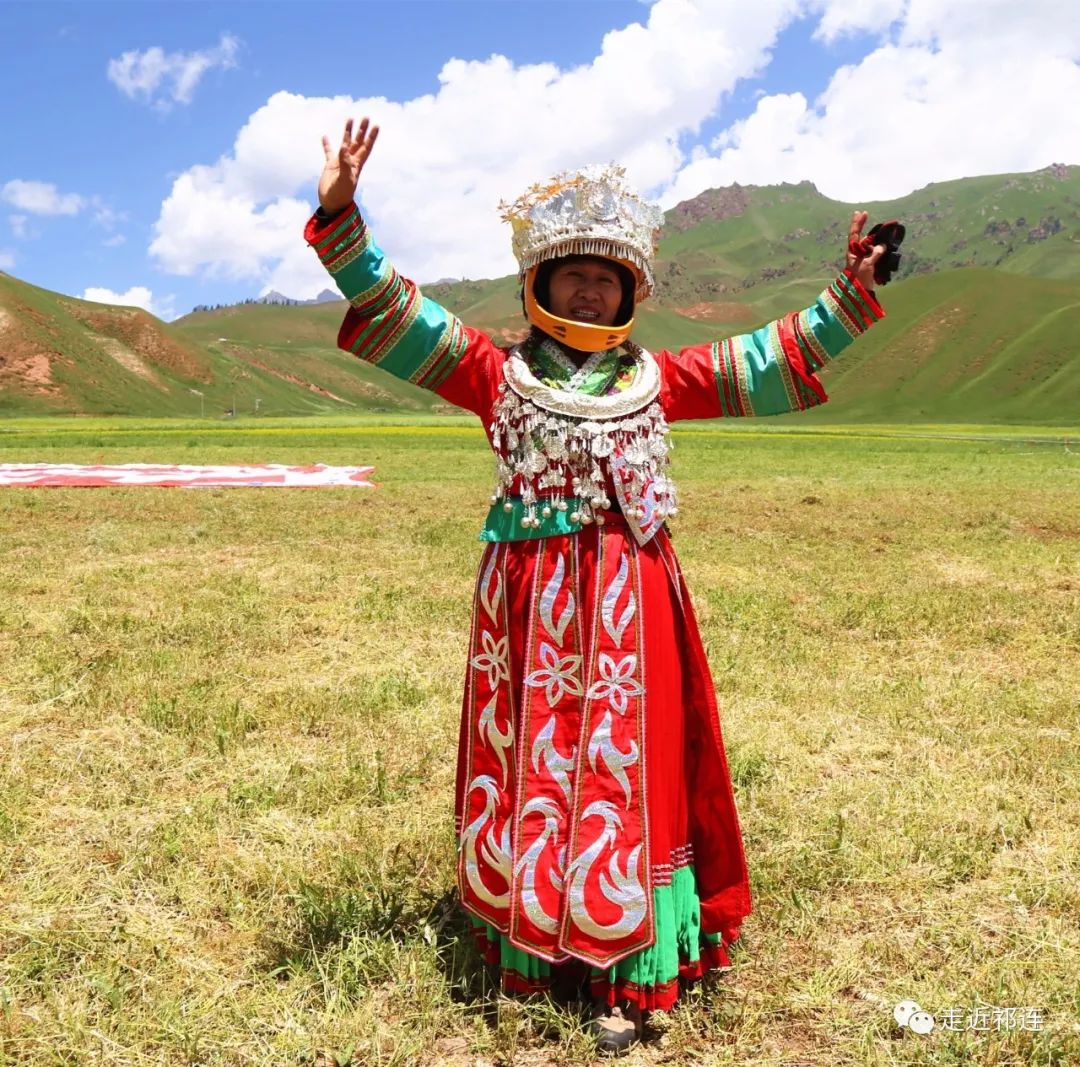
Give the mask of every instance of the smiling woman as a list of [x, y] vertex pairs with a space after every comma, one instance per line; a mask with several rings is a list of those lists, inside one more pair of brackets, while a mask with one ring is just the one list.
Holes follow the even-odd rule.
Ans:
[[613, 325], [619, 322], [619, 311], [625, 299], [632, 298], [632, 282], [625, 286], [615, 264], [596, 257], [564, 257], [554, 262], [548, 285], [548, 307], [555, 316], [598, 325]]
[[881, 249], [860, 242], [865, 212], [850, 221], [847, 268], [812, 306], [739, 338], [652, 355], [629, 339], [634, 309], [654, 288], [652, 260], [662, 214], [631, 191], [620, 168], [609, 164], [557, 175], [503, 208], [510, 223], [531, 333], [523, 344], [505, 350], [425, 297], [389, 265], [353, 203], [357, 181], [379, 133], [364, 118], [354, 139], [351, 120], [336, 151], [324, 137], [326, 163], [306, 237], [351, 304], [337, 338], [341, 347], [480, 416], [496, 458], [496, 481], [476, 586], [460, 730], [456, 802], [459, 890], [485, 958], [499, 968], [504, 990], [520, 994], [576, 984], [594, 998], [596, 1040], [609, 1051], [622, 1051], [641, 1035], [642, 1011], [671, 1008], [684, 981], [729, 963], [728, 951], [750, 909], [749, 884], [712, 681], [693, 610], [666, 527], [677, 512], [675, 485], [668, 470], [668, 423], [677, 419], [777, 413], [808, 408], [826, 399], [816, 371], [884, 313], [869, 289]]

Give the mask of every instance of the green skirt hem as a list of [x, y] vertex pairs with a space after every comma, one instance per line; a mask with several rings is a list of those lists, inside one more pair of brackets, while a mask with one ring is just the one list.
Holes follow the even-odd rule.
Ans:
[[[696, 979], [709, 971], [731, 965], [722, 936], [701, 931], [701, 910], [693, 867], [687, 866], [674, 870], [671, 884], [653, 887], [655, 938], [654, 944], [620, 960], [608, 968], [587, 967], [587, 976], [593, 997], [609, 1001], [630, 1000], [646, 1010], [665, 1010], [673, 1005], [678, 995], [679, 981]], [[470, 915], [475, 936], [485, 960], [499, 968], [503, 991], [513, 995], [548, 991], [553, 979], [568, 964], [553, 964], [514, 946], [494, 927]], [[586, 976], [585, 965], [578, 961], [570, 961], [569, 966], [578, 968]]]

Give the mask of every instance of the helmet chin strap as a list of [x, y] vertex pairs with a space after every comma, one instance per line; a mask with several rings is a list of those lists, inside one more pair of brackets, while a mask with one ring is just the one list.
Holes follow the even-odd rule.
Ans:
[[589, 353], [606, 350], [619, 346], [629, 337], [634, 321], [633, 315], [626, 323], [618, 325], [595, 325], [561, 318], [544, 309], [536, 299], [534, 285], [538, 267], [527, 270], [523, 288], [526, 319], [532, 324], [568, 348]]

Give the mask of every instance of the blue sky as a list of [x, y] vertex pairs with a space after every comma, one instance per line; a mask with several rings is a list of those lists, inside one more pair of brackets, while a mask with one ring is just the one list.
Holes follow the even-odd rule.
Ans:
[[[440, 2], [393, 3], [0, 3], [0, 98], [5, 101], [0, 169], [0, 268], [40, 286], [79, 296], [122, 297], [170, 318], [200, 303], [232, 302], [273, 287], [297, 296], [311, 295], [325, 284], [299, 236], [321, 162], [318, 135], [337, 132], [345, 115], [369, 110], [383, 123], [384, 135], [364, 177], [362, 202], [381, 243], [416, 278], [498, 275], [514, 267], [495, 205], [555, 170], [609, 157], [625, 162], [633, 179], [666, 207], [715, 184], [814, 180], [826, 195], [851, 201], [900, 195], [933, 180], [1079, 161], [1080, 125], [1059, 104], [1080, 95], [1080, 26], [1070, 4], [1041, 0], [1023, 7], [994, 0], [760, 0], [752, 5], [721, 0]], [[997, 117], [993, 139], [966, 133], [990, 112]], [[1060, 116], [1056, 123], [1030, 121], [1049, 107]], [[883, 166], [883, 144], [892, 145], [893, 161]]]

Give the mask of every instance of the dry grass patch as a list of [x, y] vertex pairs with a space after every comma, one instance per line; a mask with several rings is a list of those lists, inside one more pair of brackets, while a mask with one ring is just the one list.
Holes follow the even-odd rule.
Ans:
[[[499, 999], [475, 956], [453, 898], [452, 788], [466, 627], [490, 471], [478, 431], [341, 434], [309, 426], [235, 440], [145, 429], [64, 446], [69, 461], [377, 462], [375, 493], [169, 490], [9, 491], [0, 494], [0, 732], [7, 758], [0, 763], [0, 1063], [21, 1064], [580, 1064], [592, 1060], [579, 1010]], [[1050, 445], [773, 434], [749, 439], [686, 435], [675, 453], [684, 500], [675, 538], [694, 595], [717, 684], [757, 901], [730, 973], [689, 995], [627, 1063], [727, 1065], [1048, 1065], [1080, 1061], [1075, 962], [1080, 956], [1080, 763], [1076, 693], [1080, 691], [1080, 575], [1071, 545], [1080, 526], [1076, 457]], [[935, 1012], [988, 1005], [1042, 1009], [1040, 1031], [904, 1033], [891, 1020], [892, 1005], [909, 997]], [[11, 461], [42, 459], [40, 440], [21, 454], [17, 434], [0, 442]]]

